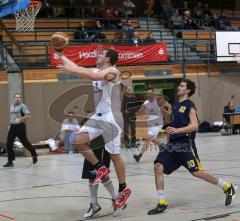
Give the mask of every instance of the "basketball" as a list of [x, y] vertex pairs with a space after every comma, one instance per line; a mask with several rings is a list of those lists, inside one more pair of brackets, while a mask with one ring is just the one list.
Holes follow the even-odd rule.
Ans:
[[67, 46], [69, 42], [69, 38], [67, 34], [63, 32], [55, 32], [51, 37], [51, 41], [52, 45], [57, 51], [61, 51], [63, 50], [65, 46]]

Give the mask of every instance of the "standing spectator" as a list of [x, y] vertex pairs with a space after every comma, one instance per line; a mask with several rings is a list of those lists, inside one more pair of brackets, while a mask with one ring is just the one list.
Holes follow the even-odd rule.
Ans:
[[73, 111], [69, 111], [67, 115], [67, 118], [63, 120], [61, 131], [61, 136], [62, 140], [64, 140], [65, 147], [68, 153], [71, 154], [73, 153], [73, 144], [69, 142], [69, 138], [73, 132], [76, 132], [80, 130], [80, 128], [78, 124], [78, 122], [74, 117], [74, 113]]
[[133, 26], [132, 25], [132, 20], [130, 19], [128, 19], [126, 24], [124, 24], [122, 28], [122, 32], [126, 34], [127, 38], [129, 39], [133, 38], [133, 35], [134, 31], [135, 31]]
[[28, 141], [26, 133], [26, 128], [25, 121], [30, 118], [30, 112], [27, 107], [26, 105], [21, 102], [21, 95], [17, 92], [14, 96], [14, 104], [11, 105], [10, 110], [10, 125], [7, 138], [7, 148], [8, 162], [2, 167], [14, 167], [13, 161], [15, 160], [15, 154], [13, 148], [13, 144], [16, 137], [18, 137], [23, 146], [29, 150], [31, 154], [33, 160], [33, 164], [37, 164], [37, 154], [34, 148], [30, 142]]
[[135, 11], [136, 7], [134, 3], [130, 0], [127, 0], [123, 1], [123, 7], [125, 8], [124, 11], [125, 17], [131, 17], [135, 16]]
[[134, 46], [138, 46], [142, 44], [143, 44], [143, 40], [140, 38], [139, 33], [140, 32], [135, 31], [133, 34], [132, 43]]
[[132, 89], [131, 87], [127, 87], [124, 95], [122, 104], [122, 108], [124, 123], [124, 142], [127, 147], [129, 147], [130, 142], [129, 135], [129, 127], [130, 125], [131, 133], [131, 146], [135, 146], [136, 144], [136, 120], [137, 104], [136, 99], [133, 93], [132, 94]]
[[149, 32], [147, 37], [144, 39], [144, 43], [148, 44], [152, 44], [156, 43], [156, 41], [153, 36], [152, 32]]

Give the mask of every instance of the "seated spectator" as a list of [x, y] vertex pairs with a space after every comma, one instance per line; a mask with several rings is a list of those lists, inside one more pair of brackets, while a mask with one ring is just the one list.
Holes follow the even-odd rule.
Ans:
[[173, 11], [173, 7], [171, 3], [171, 0], [167, 0], [166, 4], [163, 5], [163, 15], [166, 20], [168, 20], [172, 15]]
[[88, 41], [90, 40], [90, 36], [88, 32], [86, 31], [89, 30], [85, 25], [85, 23], [84, 22], [80, 22], [80, 24], [75, 33], [74, 34], [74, 39], [77, 40]]
[[113, 11], [113, 15], [114, 17], [111, 21], [111, 25], [113, 29], [121, 29], [122, 27], [122, 22], [120, 18], [121, 18], [121, 15], [118, 9], [115, 8]]
[[114, 19], [114, 15], [110, 9], [111, 8], [106, 8], [103, 14], [103, 18], [105, 18], [103, 21], [103, 23], [105, 27], [105, 28], [110, 29], [114, 29], [117, 28], [113, 25], [112, 25], [111, 21]]
[[193, 22], [190, 11], [188, 10], [187, 9], [184, 13], [183, 20], [184, 29], [193, 29], [194, 27]]
[[109, 6], [106, 2], [105, 0], [101, 0], [99, 6], [98, 4], [97, 13], [97, 17], [101, 17], [100, 18], [104, 16], [105, 10], [105, 8], [108, 8]]
[[74, 1], [75, 0], [69, 0], [67, 5], [66, 5], [67, 7], [65, 9], [65, 14], [67, 18], [75, 18], [77, 17], [78, 11], [76, 6], [77, 6]]
[[202, 14], [200, 10], [199, 9], [196, 13], [195, 18], [194, 16], [193, 22], [196, 28], [194, 29], [202, 29], [204, 25], [203, 18]]
[[179, 14], [178, 10], [176, 9], [170, 19], [170, 27], [174, 29], [175, 30], [179, 30], [184, 29], [183, 19], [182, 18]]
[[128, 19], [126, 25], [125, 23], [122, 27], [122, 32], [125, 33], [128, 39], [132, 39], [133, 38], [133, 34], [135, 30], [133, 26], [132, 25], [132, 20], [130, 19]]
[[144, 43], [147, 44], [152, 44], [156, 43], [156, 41], [153, 36], [152, 32], [149, 32], [147, 37], [144, 39]]
[[216, 29], [218, 29], [218, 16], [216, 11], [210, 18], [211, 22], [211, 26], [215, 28]]
[[139, 32], [135, 31], [134, 30], [133, 37], [130, 42], [132, 45], [137, 46], [144, 44], [143, 43], [143, 42], [139, 35]]
[[61, 138], [64, 142], [65, 147], [67, 152], [71, 154], [72, 152], [73, 154], [73, 145], [69, 140], [70, 137], [73, 132], [76, 132], [80, 130], [80, 128], [77, 121], [74, 117], [74, 113], [73, 111], [69, 111], [67, 115], [67, 116], [66, 120], [65, 118], [62, 124], [61, 132], [60, 136]]
[[96, 17], [96, 12], [94, 6], [95, 6], [93, 0], [85, 0], [83, 4], [86, 7], [83, 7], [81, 11], [82, 17], [93, 18], [91, 17]]
[[90, 38], [95, 41], [96, 40], [102, 40], [106, 38], [105, 34], [102, 32], [104, 28], [104, 25], [102, 24], [101, 23], [98, 19], [95, 24], [95, 26], [93, 26], [93, 28], [94, 32], [91, 34]]
[[130, 0], [127, 0], [123, 1], [123, 7], [125, 8], [124, 11], [125, 17], [134, 17], [135, 15], [135, 9], [136, 7], [134, 3]]
[[211, 28], [212, 24], [212, 20], [210, 16], [208, 14], [204, 14], [203, 23], [203, 25], [205, 29], [210, 28]]
[[122, 33], [122, 36], [121, 34], [120, 39], [119, 37], [116, 41], [117, 44], [130, 45], [130, 38], [129, 40], [126, 34], [127, 33]]
[[233, 31], [238, 29], [236, 27], [232, 27], [232, 25], [230, 21], [227, 17], [225, 13], [225, 11], [221, 11], [220, 16], [218, 19], [218, 29], [221, 30], [225, 30], [229, 31], [231, 30]]

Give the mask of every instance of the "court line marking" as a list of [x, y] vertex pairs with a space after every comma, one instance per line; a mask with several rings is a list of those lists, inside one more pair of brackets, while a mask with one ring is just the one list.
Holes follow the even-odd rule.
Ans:
[[16, 219], [12, 217], [10, 217], [1, 213], [0, 212], [0, 217], [1, 217], [14, 221], [16, 221]]
[[232, 212], [220, 214], [218, 215], [205, 217], [197, 219], [190, 220], [190, 221], [194, 221], [209, 220], [215, 220], [215, 219], [227, 217], [233, 214], [240, 213], [240, 209], [239, 211]]

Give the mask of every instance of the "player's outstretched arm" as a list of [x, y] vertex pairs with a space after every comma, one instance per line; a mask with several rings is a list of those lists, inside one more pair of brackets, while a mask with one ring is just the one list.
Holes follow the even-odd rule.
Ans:
[[78, 77], [80, 77], [92, 80], [108, 80], [110, 81], [117, 78], [115, 77], [119, 75], [119, 71], [112, 67], [110, 67], [104, 70], [97, 73], [96, 73], [89, 69], [79, 66], [73, 62], [65, 56], [60, 53], [56, 53], [56, 56], [63, 62], [63, 66], [60, 68], [66, 72], [68, 72]]

